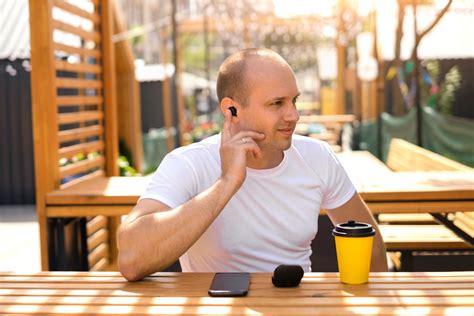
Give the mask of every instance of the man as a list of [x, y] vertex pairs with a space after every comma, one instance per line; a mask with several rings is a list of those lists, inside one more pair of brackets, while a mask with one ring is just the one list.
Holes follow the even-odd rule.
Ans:
[[[325, 208], [332, 222], [339, 223], [352, 219], [370, 223], [377, 229], [377, 225], [338, 161], [326, 143], [293, 134], [299, 116], [295, 104], [299, 94], [293, 72], [284, 59], [273, 51], [265, 49], [247, 49], [234, 54], [227, 58], [220, 68], [217, 83], [217, 94], [225, 120], [221, 134], [213, 136], [201, 142], [177, 149], [166, 156], [151, 181], [148, 188], [119, 230], [118, 237], [120, 272], [129, 280], [139, 280], [168, 266], [179, 258], [183, 271], [245, 271], [249, 272], [272, 271], [280, 264], [297, 264], [310, 271], [311, 242], [317, 231], [317, 223], [320, 207]], [[377, 234], [373, 246], [372, 271], [387, 271], [387, 265], [383, 239]], [[235, 107], [236, 116], [232, 115], [230, 107]]]

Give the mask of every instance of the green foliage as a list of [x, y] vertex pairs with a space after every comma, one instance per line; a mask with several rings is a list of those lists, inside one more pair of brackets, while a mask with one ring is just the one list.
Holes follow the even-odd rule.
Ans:
[[212, 121], [208, 121], [197, 125], [193, 127], [192, 131], [191, 132], [191, 141], [194, 142], [198, 142], [208, 137], [219, 133], [221, 129], [219, 123]]
[[438, 108], [441, 113], [448, 114], [452, 114], [452, 105], [453, 105], [456, 92], [461, 86], [461, 74], [459, 70], [458, 66], [453, 66], [448, 72], [445, 77], [445, 79], [441, 85], [440, 95], [438, 104]]
[[119, 156], [118, 164], [119, 166], [120, 172], [120, 176], [140, 176], [140, 175], [130, 164], [128, 160], [125, 156]]
[[[144, 43], [145, 39], [145, 35], [139, 35], [131, 38], [130, 41], [131, 46], [134, 48]], [[142, 26], [135, 24], [130, 28], [134, 31], [141, 31], [143, 30], [143, 26]]]
[[[184, 64], [186, 68], [185, 70], [194, 73], [199, 73], [203, 74], [205, 71], [205, 50], [204, 37], [202, 33], [198, 34], [191, 34], [185, 33], [182, 38], [184, 57]], [[210, 63], [217, 58], [216, 54], [212, 52], [212, 48], [214, 44], [215, 40], [215, 35], [210, 32], [208, 36], [209, 44], [209, 55]], [[215, 71], [215, 69], [213, 70], [211, 66], [211, 70]]]
[[95, 151], [95, 152], [88, 153], [86, 156], [84, 153], [80, 153], [76, 154], [70, 158], [61, 158], [59, 161], [59, 166], [62, 167], [81, 161], [88, 159], [88, 160], [92, 160], [96, 158], [101, 155], [99, 153]]
[[452, 108], [455, 98], [456, 93], [461, 86], [462, 80], [462, 76], [457, 65], [452, 67], [446, 74], [444, 78], [440, 78], [439, 61], [433, 60], [428, 60], [421, 63], [428, 73], [427, 77], [425, 73], [424, 79], [419, 83], [422, 91], [422, 97], [425, 105], [430, 107], [444, 114], [452, 115]]

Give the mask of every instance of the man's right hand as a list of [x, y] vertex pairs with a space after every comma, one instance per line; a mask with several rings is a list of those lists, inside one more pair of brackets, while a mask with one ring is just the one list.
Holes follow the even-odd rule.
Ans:
[[220, 156], [221, 158], [221, 178], [225, 180], [229, 180], [239, 187], [241, 186], [246, 177], [246, 169], [247, 163], [246, 159], [247, 153], [252, 153], [257, 160], [263, 156], [260, 148], [256, 142], [265, 138], [264, 134], [254, 131], [240, 131], [232, 135], [232, 115], [230, 110], [224, 112], [224, 122], [221, 134]]

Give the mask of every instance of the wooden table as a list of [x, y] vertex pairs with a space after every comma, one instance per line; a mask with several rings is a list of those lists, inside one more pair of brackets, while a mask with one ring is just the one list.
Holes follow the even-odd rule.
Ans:
[[248, 297], [238, 298], [211, 298], [206, 293], [214, 274], [202, 273], [160, 273], [139, 282], [129, 283], [116, 272], [44, 272], [34, 274], [0, 273], [0, 314], [74, 314], [79, 315], [146, 314], [161, 315], [165, 314], [208, 315], [212, 314], [231, 315], [279, 314], [292, 315], [381, 315], [474, 315], [474, 272], [376, 273], [372, 273], [368, 284], [360, 285], [346, 285], [339, 282], [338, 273], [306, 273], [299, 287], [288, 289], [274, 288], [271, 282], [271, 274], [267, 273], [252, 274]]
[[[468, 211], [474, 210], [474, 172], [449, 171], [433, 172], [393, 172], [379, 160], [368, 152], [346, 152], [337, 155], [340, 159], [364, 200], [369, 204], [373, 213], [388, 213], [427, 212], [443, 212]], [[135, 177], [131, 178], [115, 177], [108, 178], [98, 178], [83, 182], [73, 187], [52, 192], [47, 195], [47, 203], [54, 206], [48, 207], [48, 217], [65, 217], [103, 215], [115, 216], [128, 214], [150, 181], [150, 177]], [[74, 205], [80, 198], [82, 206], [68, 206], [69, 204]], [[89, 206], [100, 206], [94, 208]]]
[[414, 213], [418, 212], [443, 213], [474, 210], [474, 172], [462, 171], [411, 172], [393, 172], [379, 160], [368, 152], [363, 151], [359, 152], [345, 152], [337, 155], [338, 157], [363, 198], [373, 213]]

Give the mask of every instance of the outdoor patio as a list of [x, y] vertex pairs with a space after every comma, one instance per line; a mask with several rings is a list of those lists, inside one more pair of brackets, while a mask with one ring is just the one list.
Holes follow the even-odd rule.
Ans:
[[35, 207], [34, 205], [0, 205], [0, 240], [2, 240], [0, 247], [0, 271], [37, 272], [41, 271], [39, 240], [39, 229]]
[[[344, 0], [340, 1], [272, 0], [243, 1], [193, 0], [0, 0], [0, 275], [0, 314], [177, 314], [400, 315], [474, 315], [474, 68], [474, 0]], [[244, 289], [230, 293], [247, 297], [219, 297], [223, 289], [210, 290], [216, 272], [245, 272]], [[277, 269], [290, 265], [303, 271], [296, 287], [279, 288]], [[167, 164], [161, 162], [173, 150], [207, 140], [202, 161], [185, 150], [176, 150]], [[345, 246], [354, 253], [344, 259], [335, 237], [350, 237], [366, 246]], [[158, 190], [139, 203], [159, 165], [164, 168], [154, 182]], [[352, 272], [363, 281], [346, 281]], [[229, 63], [228, 56], [240, 51], [239, 57]]]

